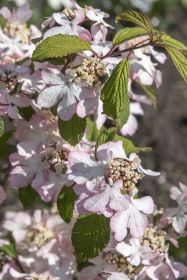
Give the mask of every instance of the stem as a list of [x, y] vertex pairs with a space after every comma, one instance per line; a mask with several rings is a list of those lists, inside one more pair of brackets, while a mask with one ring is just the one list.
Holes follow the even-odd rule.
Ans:
[[[145, 41], [140, 42], [137, 44], [129, 48], [125, 49], [124, 50], [113, 53], [112, 56], [116, 56], [126, 52], [130, 52], [129, 51], [131, 52], [136, 49], [142, 48], [150, 45], [151, 43], [150, 39], [149, 42], [148, 42], [144, 44], [141, 43], [143, 43], [147, 41], [148, 40], [143, 40]], [[141, 44], [143, 45], [140, 45]]]
[[112, 48], [107, 54], [100, 58], [103, 59], [110, 56], [116, 48], [116, 46]]
[[121, 54], [125, 52], [133, 51], [135, 49], [141, 48], [147, 46], [151, 44], [152, 40], [150, 38], [148, 42], [148, 39], [144, 39], [146, 40], [143, 40], [139, 42], [133, 46], [124, 50], [116, 52], [113, 51], [117, 48], [115, 47], [113, 47], [106, 55], [101, 58], [102, 59], [103, 59], [110, 56], [116, 56]]

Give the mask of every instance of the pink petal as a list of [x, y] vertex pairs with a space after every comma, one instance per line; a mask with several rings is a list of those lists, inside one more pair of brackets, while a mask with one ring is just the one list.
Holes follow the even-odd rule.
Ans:
[[147, 219], [145, 215], [140, 213], [136, 208], [132, 207], [130, 210], [130, 217], [128, 227], [129, 225], [131, 235], [136, 238], [138, 238], [142, 237], [146, 228], [148, 221], [147, 223]]
[[121, 241], [126, 237], [127, 233], [127, 226], [129, 219], [129, 214], [130, 216], [129, 210], [127, 210], [125, 211], [118, 212], [111, 218], [110, 223], [111, 230], [114, 232], [114, 236], [117, 241]]
[[132, 204], [139, 210], [147, 214], [152, 214], [154, 210], [155, 206], [154, 205], [153, 199], [149, 196], [144, 197], [139, 199], [134, 199], [132, 200]]
[[87, 199], [86, 200], [84, 204], [84, 208], [89, 211], [92, 212], [98, 213], [99, 214], [103, 214], [106, 210], [106, 205], [108, 204], [110, 197], [110, 187], [107, 187], [104, 191], [95, 195]]

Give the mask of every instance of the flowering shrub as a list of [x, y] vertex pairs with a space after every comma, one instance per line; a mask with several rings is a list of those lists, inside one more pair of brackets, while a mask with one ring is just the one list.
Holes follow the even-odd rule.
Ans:
[[[13, 13], [6, 6], [0, 10], [1, 19], [0, 36], [0, 143], [2, 147], [2, 159], [9, 159], [12, 168], [8, 177], [9, 186], [18, 190], [18, 196], [25, 209], [18, 211], [9, 209], [4, 215], [0, 231], [0, 279], [64, 280], [68, 279], [111, 280], [144, 279], [178, 279], [187, 276], [187, 267], [173, 259], [171, 248], [175, 247], [180, 249], [186, 236], [187, 212], [187, 186], [179, 182], [179, 187], [172, 187], [170, 197], [177, 202], [175, 207], [162, 209], [156, 206], [151, 196], [143, 196], [138, 192], [145, 176], [160, 176], [159, 172], [144, 168], [139, 153], [150, 151], [150, 147], [137, 147], [125, 136], [131, 136], [138, 130], [138, 122], [135, 115], [144, 115], [142, 104], [156, 106], [156, 99], [152, 86], [160, 87], [162, 80], [162, 74], [157, 65], [165, 62], [167, 52], [183, 79], [187, 81], [187, 47], [167, 34], [154, 29], [149, 19], [143, 14], [133, 11], [126, 11], [117, 16], [116, 20], [121, 22], [126, 21], [133, 23], [135, 27], [126, 27], [116, 32], [114, 27], [108, 24], [109, 15], [102, 11], [88, 6], [82, 7], [72, 0], [68, 0], [66, 8], [62, 12], [56, 13], [42, 23], [42, 32], [36, 27], [27, 23], [32, 13], [26, 3]], [[7, 195], [4, 188], [0, 185], [0, 203], [4, 204]], [[114, 35], [111, 42], [107, 37], [109, 29]], [[163, 48], [163, 52], [159, 51], [155, 47]]]

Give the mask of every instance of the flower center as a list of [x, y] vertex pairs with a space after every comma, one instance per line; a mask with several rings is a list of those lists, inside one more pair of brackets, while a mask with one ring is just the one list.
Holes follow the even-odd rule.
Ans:
[[110, 173], [109, 177], [108, 178], [109, 184], [110, 182], [112, 183], [120, 179], [123, 180], [123, 190], [124, 194], [128, 194], [135, 188], [138, 181], [142, 179], [144, 176], [143, 174], [137, 171], [137, 169], [138, 163], [136, 159], [132, 161], [128, 161], [123, 159], [116, 159], [112, 161], [109, 167]]
[[110, 252], [106, 254], [105, 261], [109, 264], [113, 264], [117, 266], [119, 272], [123, 272], [124, 273], [131, 279], [135, 279], [136, 275], [141, 271], [142, 267], [143, 266], [139, 266], [137, 267], [128, 262], [128, 260], [123, 256], [116, 252]]
[[52, 237], [53, 239], [54, 234], [52, 230], [47, 228], [41, 223], [39, 223], [30, 228], [27, 234], [26, 241], [24, 242], [27, 248], [28, 247], [35, 247], [39, 248], [46, 244]]
[[38, 274], [34, 272], [30, 274], [30, 278], [28, 279], [33, 280], [60, 280], [60, 278], [58, 277], [45, 276], [40, 274]]
[[83, 63], [79, 66], [73, 69], [73, 73], [75, 78], [75, 81], [79, 83], [80, 82], [87, 82], [91, 87], [98, 83], [99, 82], [101, 82], [101, 78], [107, 75], [106, 67], [105, 66], [99, 58], [95, 57], [90, 57], [92, 58], [84, 58]]
[[150, 247], [151, 248], [153, 252], [155, 252], [159, 254], [167, 252], [168, 248], [168, 244], [166, 242], [166, 233], [165, 231], [154, 228], [147, 228], [145, 232], [143, 237], [142, 244], [144, 246]]
[[63, 11], [63, 12], [71, 21], [73, 19], [75, 15], [74, 11], [69, 8], [65, 8]]
[[18, 84], [18, 80], [16, 75], [10, 71], [6, 70], [3, 74], [0, 75], [0, 81], [1, 81], [5, 84], [6, 88], [10, 91], [13, 91], [16, 87]]
[[66, 164], [68, 157], [68, 153], [65, 149], [57, 147], [57, 145], [55, 144], [53, 145], [52, 145], [48, 148], [42, 154], [42, 159], [41, 157], [42, 162], [46, 162], [49, 164], [52, 171], [57, 172], [64, 173], [66, 169]]
[[14, 38], [18, 38], [21, 42], [21, 43], [25, 44], [29, 44], [30, 42], [30, 31], [29, 29], [25, 23], [21, 24], [22, 23], [13, 22], [11, 23], [7, 22], [5, 28], [4, 26], [4, 31], [9, 37]]

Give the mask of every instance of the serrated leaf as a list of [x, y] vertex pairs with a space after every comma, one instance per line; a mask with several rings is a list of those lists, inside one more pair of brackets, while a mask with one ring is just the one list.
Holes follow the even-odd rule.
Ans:
[[2, 118], [0, 118], [0, 137], [3, 135], [4, 131], [4, 122]]
[[122, 21], [122, 20], [131, 22], [141, 27], [151, 33], [153, 28], [151, 22], [147, 16], [142, 13], [141, 13], [134, 11], [130, 10], [122, 13], [117, 16], [116, 19], [117, 22]]
[[172, 60], [180, 74], [183, 78], [186, 83], [187, 83], [187, 59], [180, 51], [173, 48], [167, 47], [166, 48], [166, 49], [170, 56]]
[[153, 150], [152, 149], [151, 147], [136, 147], [133, 142], [129, 139], [125, 137], [117, 135], [116, 135], [114, 139], [115, 141], [119, 141], [119, 140], [123, 142], [123, 146], [127, 156], [130, 156], [131, 152], [132, 153], [149, 152]]
[[129, 67], [129, 63], [127, 59], [125, 59], [120, 62], [113, 71], [111, 75], [105, 84], [101, 92], [101, 99], [103, 102], [103, 109], [104, 113], [115, 120], [118, 124], [119, 126], [121, 123], [121, 117], [123, 114], [123, 125], [125, 122], [125, 120], [127, 120], [129, 115], [130, 99], [129, 101], [128, 89]]
[[70, 223], [71, 219], [72, 219], [73, 215], [74, 204], [78, 197], [77, 196], [73, 189], [73, 187], [63, 187], [58, 196], [57, 203], [57, 205], [59, 213], [62, 218], [66, 223]]
[[30, 209], [41, 208], [47, 207], [47, 204], [43, 202], [43, 201], [39, 196], [37, 192], [30, 186], [26, 186], [28, 187], [19, 188], [19, 198], [25, 210], [26, 209]]
[[113, 39], [113, 46], [116, 46], [129, 40], [143, 36], [148, 35], [148, 33], [144, 28], [138, 27], [133, 27], [129, 28], [126, 28], [122, 29], [116, 33], [116, 34]]
[[58, 35], [53, 36], [49, 37], [38, 44], [34, 52], [33, 53], [32, 59], [36, 61], [44, 61], [50, 59], [62, 58], [62, 57], [82, 51], [87, 50], [91, 50], [90, 43], [81, 38], [77, 36], [71, 35], [58, 34]]
[[83, 136], [86, 128], [86, 119], [84, 118], [80, 118], [76, 115], [74, 115], [71, 120], [67, 121], [62, 121], [64, 120], [59, 119], [58, 123], [59, 127], [60, 135], [61, 133], [62, 138], [72, 145], [74, 146], [79, 143]]
[[102, 215], [93, 214], [89, 214], [89, 215], [80, 216], [77, 220], [73, 228], [72, 235], [72, 242], [78, 261], [85, 261], [89, 259], [93, 258], [99, 255], [100, 252], [105, 248], [108, 243], [110, 238], [110, 234], [109, 219]]
[[100, 133], [96, 142], [96, 150], [98, 147], [99, 146], [105, 143], [113, 140], [115, 135], [115, 128], [111, 128], [107, 129], [105, 127], [101, 133]]
[[153, 43], [156, 45], [162, 45], [160, 46], [167, 48], [165, 47], [173, 48], [177, 50], [183, 51], [184, 53], [187, 52], [187, 46], [186, 46], [181, 42], [175, 39], [167, 34], [163, 33], [161, 33], [161, 32], [157, 34], [157, 38], [154, 39], [157, 41]]

